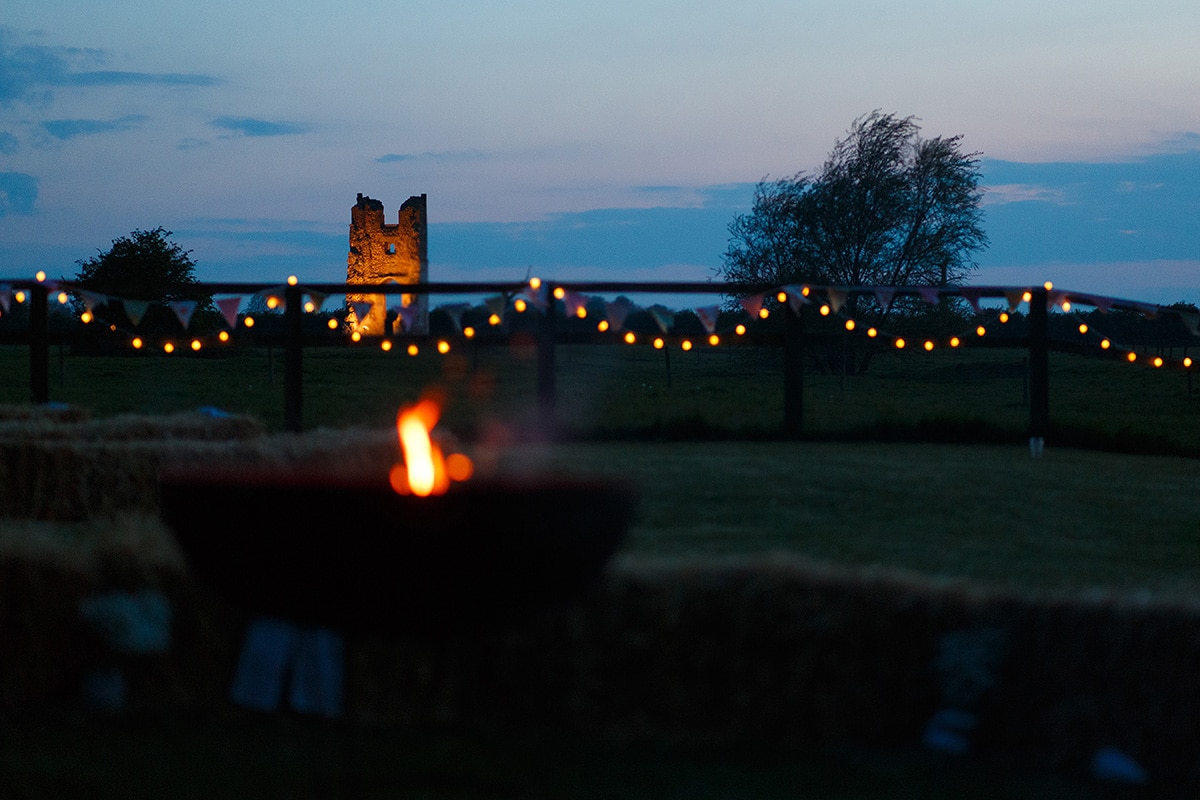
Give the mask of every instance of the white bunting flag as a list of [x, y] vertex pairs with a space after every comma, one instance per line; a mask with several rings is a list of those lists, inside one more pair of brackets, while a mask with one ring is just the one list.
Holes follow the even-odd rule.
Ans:
[[579, 293], [571, 291], [566, 291], [563, 298], [566, 315], [570, 317], [578, 317], [581, 307], [586, 313], [587, 297]]
[[876, 299], [884, 313], [887, 313], [894, 298], [895, 290], [890, 287], [875, 287], [874, 294]]
[[319, 312], [323, 306], [328, 296], [323, 293], [309, 291], [308, 293], [308, 297], [313, 306], [313, 312]]
[[836, 314], [840, 311], [847, 298], [847, 292], [830, 286], [826, 291], [831, 311]]
[[711, 335], [715, 332], [718, 322], [720, 307], [717, 305], [696, 308], [695, 312], [706, 332]]
[[87, 311], [90, 312], [94, 311], [95, 307], [99, 305], [104, 305], [109, 300], [106, 296], [83, 290], [77, 290], [77, 293], [83, 302]]
[[799, 314], [801, 307], [809, 302], [805, 292], [805, 287], [800, 285], [788, 285], [781, 288], [793, 313]]
[[186, 332], [191, 318], [196, 306], [196, 302], [191, 300], [183, 300], [179, 301], [169, 301], [168, 306], [175, 314]]
[[464, 313], [468, 310], [469, 305], [465, 303], [449, 305], [441, 307], [444, 313], [446, 313], [453, 323], [456, 331], [462, 332], [462, 320]]
[[490, 297], [485, 300], [485, 307], [489, 310], [489, 315], [493, 314], [502, 318], [507, 307], [507, 298], [501, 294], [496, 296]]
[[674, 312], [662, 305], [653, 305], [648, 310], [652, 317], [663, 333], [667, 333], [674, 320]]
[[139, 301], [123, 299], [121, 301], [126, 315], [130, 320], [134, 327], [138, 326], [145, 313], [149, 306], [148, 301]]
[[397, 319], [401, 322], [404, 332], [411, 332], [415, 328], [419, 314], [419, 308], [416, 303], [412, 303], [406, 306], [403, 305], [397, 309]]
[[350, 304], [350, 307], [355, 317], [356, 325], [361, 326], [370, 314], [374, 305], [371, 301], [358, 301]]
[[615, 331], [620, 330], [624, 325], [626, 319], [633, 309], [633, 304], [629, 299], [622, 296], [610, 303], [606, 302], [605, 307], [606, 319], [611, 329]]
[[0, 308], [5, 313], [9, 313], [12, 296], [12, 292], [10, 284], [5, 283], [0, 285]]
[[233, 296], [220, 299], [215, 301], [226, 322], [231, 329], [236, 328], [238, 312], [242, 297], [238, 296]]

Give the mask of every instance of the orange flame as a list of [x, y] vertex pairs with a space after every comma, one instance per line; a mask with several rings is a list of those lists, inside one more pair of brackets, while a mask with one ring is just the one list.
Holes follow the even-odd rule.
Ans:
[[402, 494], [413, 494], [421, 497], [444, 494], [453, 480], [464, 481], [473, 473], [473, 464], [467, 456], [456, 453], [444, 456], [441, 447], [430, 436], [440, 417], [441, 407], [437, 399], [426, 396], [412, 406], [400, 409], [397, 416], [397, 432], [405, 463], [394, 465], [389, 475], [389, 482], [395, 491]]

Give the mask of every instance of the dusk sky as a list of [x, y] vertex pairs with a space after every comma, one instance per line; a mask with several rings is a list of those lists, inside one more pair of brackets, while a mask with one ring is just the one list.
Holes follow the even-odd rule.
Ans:
[[731, 219], [749, 209], [755, 182], [816, 168], [855, 119], [875, 109], [918, 118], [925, 137], [962, 134], [965, 149], [981, 153], [986, 197], [984, 225], [991, 240], [973, 284], [1053, 282], [1063, 288], [1162, 303], [1200, 300], [1200, 7], [1194, 0], [889, 3], [881, 0], [563, 3], [534, 0], [415, 3], [230, 0], [97, 3], [92, 0], [14, 0], [0, 17], [0, 278], [75, 275], [77, 264], [134, 229], [168, 228], [194, 258], [201, 280], [276, 280], [293, 273], [308, 281], [344, 282], [350, 210], [359, 191], [383, 202], [390, 222], [408, 195], [428, 194], [432, 280], [522, 279], [527, 271], [557, 279], [706, 280], [720, 267]]

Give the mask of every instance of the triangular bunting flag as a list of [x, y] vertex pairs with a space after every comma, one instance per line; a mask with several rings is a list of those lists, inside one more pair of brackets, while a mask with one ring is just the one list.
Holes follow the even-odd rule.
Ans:
[[77, 293], [83, 302], [87, 311], [92, 312], [96, 306], [105, 304], [109, 300], [106, 296], [84, 290], [77, 290]]
[[663, 333], [667, 333], [674, 320], [674, 312], [663, 306], [659, 305], [655, 305], [647, 309]]
[[12, 292], [10, 284], [5, 283], [0, 285], [0, 309], [2, 309], [4, 313], [8, 313], [10, 309], [12, 294]]
[[242, 299], [239, 295], [220, 299], [215, 302], [231, 330], [236, 328], [238, 310]]
[[740, 303], [745, 311], [753, 318], [758, 317], [764, 302], [764, 294], [756, 294], [741, 299]]
[[587, 299], [584, 295], [571, 291], [566, 291], [563, 298], [566, 315], [572, 317], [578, 317], [580, 307], [586, 309]]
[[605, 309], [606, 319], [611, 329], [615, 331], [620, 330], [624, 325], [626, 319], [633, 309], [633, 304], [629, 299], [622, 296], [610, 303], [605, 303]]
[[440, 307], [447, 314], [453, 323], [456, 331], [462, 332], [462, 320], [464, 313], [468, 310], [469, 305], [465, 303], [459, 303]]
[[847, 298], [847, 294], [844, 290], [828, 287], [826, 291], [831, 311], [836, 314], [840, 311]]
[[313, 312], [319, 312], [323, 306], [328, 296], [323, 293], [309, 291], [308, 294], [309, 301], [313, 304]]
[[417, 303], [412, 303], [406, 306], [400, 306], [397, 310], [397, 319], [401, 322], [404, 332], [412, 331], [417, 322], [420, 311]]
[[1004, 294], [1008, 304], [1008, 312], [1015, 312], [1024, 298], [1025, 290], [1021, 289], [1009, 289], [1004, 291]]
[[1092, 304], [1103, 313], [1107, 313], [1111, 310], [1113, 303], [1113, 298], [1099, 296], [1091, 297]]
[[1047, 292], [1047, 310], [1059, 307], [1068, 302], [1067, 295], [1065, 292]]
[[1192, 336], [1200, 336], [1200, 315], [1189, 312], [1180, 312], [1179, 314], [1181, 321]]
[[359, 301], [350, 303], [350, 307], [355, 317], [355, 324], [360, 327], [370, 314], [374, 304], [369, 301]]
[[535, 288], [527, 285], [523, 290], [522, 294], [528, 302], [533, 304], [539, 311], [545, 312], [549, 306], [547, 298], [547, 287], [543, 284]]
[[130, 320], [134, 327], [138, 326], [145, 313], [149, 306], [149, 302], [124, 299], [120, 300], [126, 315]]
[[1144, 303], [1139, 303], [1137, 306], [1139, 311], [1145, 316], [1147, 320], [1154, 320], [1158, 318], [1161, 308], [1159, 305]]
[[706, 332], [711, 335], [715, 332], [718, 321], [719, 313], [719, 305], [713, 305], [705, 307], [696, 308], [695, 312]]
[[787, 299], [788, 306], [794, 314], [799, 314], [801, 307], [809, 302], [802, 285], [788, 285], [781, 288]]
[[877, 301], [880, 305], [883, 312], [887, 313], [894, 298], [895, 292], [892, 287], [875, 287], [874, 294]]
[[169, 301], [167, 306], [173, 311], [183, 327], [186, 331], [189, 325], [191, 317], [196, 307], [196, 301], [189, 300]]
[[916, 290], [922, 299], [931, 304], [937, 304], [940, 296], [940, 291], [938, 287], [932, 286], [921, 286]]
[[502, 295], [498, 295], [485, 299], [485, 306], [488, 310], [490, 315], [493, 314], [502, 318], [507, 307], [507, 298]]
[[982, 290], [972, 287], [961, 287], [960, 292], [961, 296], [967, 300], [975, 313], [980, 313], [979, 301], [982, 295]]

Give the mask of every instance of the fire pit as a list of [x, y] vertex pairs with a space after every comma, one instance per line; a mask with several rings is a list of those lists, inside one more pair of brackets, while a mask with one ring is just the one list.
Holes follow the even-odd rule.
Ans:
[[637, 500], [634, 488], [619, 482], [555, 479], [512, 481], [478, 479], [452, 486], [442, 495], [399, 494], [384, 475], [375, 480], [276, 470], [242, 470], [172, 470], [159, 476], [163, 514], [196, 578], [249, 612], [350, 631], [365, 630], [403, 634], [435, 634], [577, 600], [593, 587], [628, 529]]

